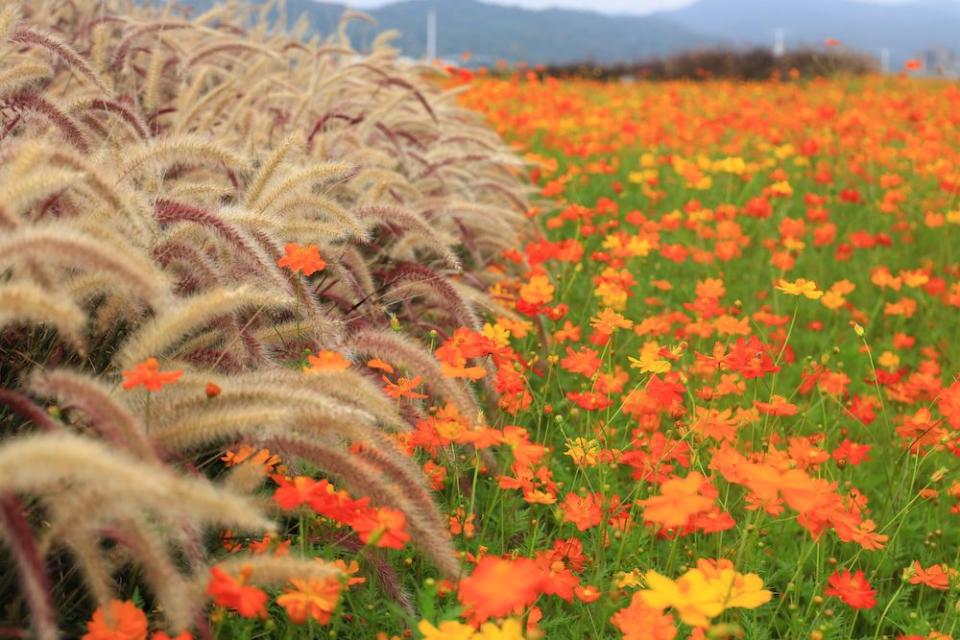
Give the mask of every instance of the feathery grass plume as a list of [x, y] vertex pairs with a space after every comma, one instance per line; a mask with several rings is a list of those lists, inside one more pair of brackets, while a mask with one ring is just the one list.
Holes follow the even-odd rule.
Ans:
[[35, 203], [74, 186], [83, 179], [83, 175], [71, 170], [49, 167], [45, 167], [30, 172], [26, 175], [19, 175], [11, 179], [5, 179], [0, 185], [0, 202], [4, 203], [5, 210], [22, 218]]
[[[349, 453], [346, 449], [335, 445], [315, 442], [295, 435], [278, 435], [261, 443], [272, 451], [299, 458], [323, 469], [342, 481], [352, 493], [369, 496], [375, 504], [397, 508], [404, 512], [407, 517], [407, 525], [413, 534], [412, 538], [416, 545], [427, 554], [441, 572], [450, 577], [457, 577], [461, 569], [453, 545], [445, 528], [432, 526], [418, 518], [421, 511], [410, 496], [405, 495], [395, 484], [384, 479], [382, 469]], [[435, 507], [431, 506], [426, 511], [435, 511]]]
[[156, 454], [143, 426], [126, 407], [113, 397], [109, 388], [104, 384], [88, 376], [64, 369], [52, 370], [41, 370], [37, 369], [31, 375], [26, 385], [30, 392], [41, 397], [54, 398], [62, 408], [80, 410], [88, 419], [91, 427], [105, 436], [105, 438], [145, 460], [156, 460]]
[[0, 266], [14, 266], [22, 260], [32, 260], [42, 264], [54, 263], [63, 268], [99, 271], [112, 276], [117, 285], [143, 296], [155, 309], [170, 301], [168, 277], [143, 256], [125, 247], [108, 244], [83, 233], [61, 225], [57, 226], [36, 226], [14, 230], [0, 238]]
[[158, 199], [154, 205], [156, 221], [163, 223], [180, 222], [193, 223], [210, 230], [226, 240], [237, 248], [260, 272], [268, 275], [275, 279], [275, 283], [287, 288], [287, 283], [281, 279], [274, 263], [257, 243], [252, 241], [244, 232], [219, 215], [201, 208], [178, 202], [165, 199]]
[[422, 216], [410, 210], [397, 206], [369, 205], [356, 208], [356, 215], [362, 220], [371, 219], [377, 223], [407, 232], [415, 230], [430, 240], [431, 246], [444, 260], [450, 268], [459, 271], [462, 267], [460, 260], [448, 246], [448, 242], [438, 235], [435, 229], [424, 220]]
[[396, 404], [383, 393], [381, 386], [356, 371], [345, 370], [326, 374], [321, 377], [308, 377], [302, 383], [345, 403], [367, 411], [382, 425], [401, 431], [409, 431], [411, 426], [396, 413]]
[[0, 12], [0, 43], [4, 43], [8, 41], [12, 32], [16, 28], [22, 17], [20, 4], [17, 2], [10, 2]]
[[141, 235], [133, 240], [137, 244], [150, 242], [156, 235], [156, 226], [153, 222], [149, 207], [144, 194], [130, 189], [118, 182], [109, 167], [105, 167], [103, 162], [98, 158], [89, 159], [69, 149], [49, 149], [48, 163], [63, 166], [84, 173], [86, 187], [95, 194], [118, 213], [126, 214], [126, 220], [136, 228]]
[[147, 67], [147, 77], [143, 84], [140, 102], [147, 113], [153, 113], [160, 108], [160, 99], [161, 81], [167, 62], [171, 60], [175, 62], [175, 58], [170, 58], [166, 51], [157, 46], [150, 55], [150, 63]]
[[449, 378], [444, 376], [438, 363], [432, 354], [414, 340], [394, 331], [368, 328], [355, 332], [350, 339], [350, 344], [357, 352], [390, 362], [395, 362], [422, 376], [426, 387], [436, 396], [455, 404], [463, 416], [472, 417], [482, 415], [472, 392], [461, 380]]
[[397, 30], [390, 29], [378, 33], [371, 44], [371, 51], [378, 52], [384, 49], [389, 49], [389, 55], [395, 55], [397, 51], [390, 46], [392, 42], [400, 38], [402, 34]]
[[123, 71], [124, 66], [134, 42], [141, 36], [162, 31], [170, 31], [180, 29], [191, 29], [198, 25], [192, 24], [188, 22], [178, 21], [166, 21], [142, 25], [130, 31], [121, 41], [115, 50], [111, 65], [110, 71], [115, 73]]
[[86, 347], [83, 335], [87, 319], [86, 314], [71, 300], [29, 282], [13, 282], [0, 285], [0, 327], [15, 323], [24, 323], [41, 324], [56, 328], [61, 339], [81, 354], [85, 353]]
[[[151, 427], [151, 437], [167, 445], [174, 440], [187, 443], [188, 448], [208, 443], [210, 439], [203, 439], [202, 430], [209, 435], [210, 431], [197, 428], [195, 433], [190, 433], [192, 423], [201, 424], [204, 417], [210, 417], [209, 422], [213, 422], [215, 416], [237, 409], [274, 407], [279, 417], [293, 425], [306, 424], [306, 428], [319, 433], [333, 430], [346, 436], [371, 439], [370, 425], [374, 424], [373, 415], [365, 410], [320, 393], [278, 373], [276, 381], [265, 375], [251, 376], [240, 374], [224, 380], [217, 404], [206, 403], [205, 398], [196, 396], [166, 403]], [[241, 434], [238, 430], [247, 426], [225, 424], [217, 428], [217, 437], [223, 438]], [[270, 421], [274, 425], [281, 421]], [[315, 423], [307, 424], [310, 419]]]
[[[359, 57], [346, 40], [302, 40], [238, 3], [223, 3], [191, 22], [142, 3], [36, 0], [21, 24], [16, 1], [0, 8], [0, 42], [17, 33], [0, 55], [0, 97], [9, 117], [0, 136], [0, 266], [8, 286], [41, 293], [72, 310], [56, 320], [75, 323], [91, 354], [84, 360], [38, 331], [23, 360], [37, 365], [19, 389], [0, 389], [7, 431], [0, 443], [0, 490], [57, 487], [32, 498], [25, 522], [43, 533], [40, 556], [79, 569], [100, 604], [116, 596], [113, 581], [142, 582], [177, 632], [205, 600], [206, 561], [196, 532], [202, 523], [268, 527], [254, 500], [189, 476], [182, 468], [203, 467], [216, 442], [270, 443], [281, 437], [292, 452], [376, 501], [402, 510], [428, 556], [450, 576], [460, 572], [446, 527], [421, 471], [382, 431], [408, 429], [420, 407], [388, 400], [374, 374], [362, 368], [314, 376], [286, 368], [306, 346], [381, 357], [423, 378], [434, 399], [453, 402], [465, 415], [483, 420], [468, 384], [442, 376], [437, 362], [416, 337], [371, 328], [385, 324], [381, 296], [404, 299], [396, 310], [408, 331], [452, 317], [464, 318], [482, 305], [491, 276], [478, 271], [527, 226], [525, 193], [516, 182], [509, 150], [473, 115], [453, 103], [456, 90], [441, 90], [425, 78], [437, 72], [398, 61], [385, 35], [376, 38], [373, 55]], [[147, 407], [144, 393], [112, 393], [118, 371], [152, 355], [171, 358], [170, 367], [186, 370], [180, 382], [151, 397], [148, 422], [137, 417]], [[276, 266], [287, 243], [317, 244], [329, 268], [307, 279]], [[414, 277], [404, 262], [464, 269], [463, 281], [424, 285], [435, 272]], [[69, 425], [62, 425], [22, 393], [58, 402]], [[260, 480], [234, 471], [230, 487], [255, 492]], [[54, 441], [27, 434], [35, 430], [60, 431]], [[203, 392], [208, 380], [222, 388], [214, 400]], [[67, 426], [88, 427], [83, 437], [68, 432]]]
[[132, 108], [117, 101], [95, 97], [88, 97], [75, 102], [71, 106], [70, 113], [80, 113], [94, 111], [103, 112], [117, 117], [135, 133], [142, 141], [149, 137], [148, 127], [141, 117]]
[[453, 323], [454, 327], [463, 326], [476, 330], [480, 330], [481, 322], [471, 307], [448, 282], [446, 277], [424, 266], [413, 264], [405, 264], [392, 271], [387, 277], [390, 287], [383, 297], [387, 303], [402, 300], [409, 293], [430, 296], [446, 311]]
[[276, 201], [274, 205], [264, 212], [276, 218], [289, 219], [295, 216], [296, 212], [302, 212], [303, 222], [312, 223], [318, 215], [333, 221], [343, 227], [343, 231], [357, 241], [362, 243], [369, 240], [369, 232], [357, 217], [333, 198], [313, 193], [297, 193], [286, 199]]
[[266, 190], [261, 197], [254, 200], [251, 206], [261, 212], [265, 212], [279, 198], [301, 188], [312, 188], [316, 186], [325, 186], [331, 183], [346, 180], [354, 176], [357, 171], [356, 167], [345, 163], [333, 162], [313, 164], [305, 168], [293, 171], [289, 171], [277, 181], [273, 188]]
[[228, 53], [235, 54], [239, 52], [244, 52], [260, 54], [276, 60], [281, 60], [279, 54], [272, 50], [256, 43], [237, 40], [238, 41], [217, 42], [201, 49], [195, 53], [182, 64], [181, 70], [181, 74], [186, 72], [190, 68], [205, 58], [223, 53]]
[[171, 304], [142, 326], [128, 338], [115, 359], [121, 367], [126, 368], [151, 356], [157, 356], [167, 353], [192, 332], [219, 316], [225, 316], [244, 308], [253, 307], [258, 313], [268, 308], [290, 307], [294, 301], [288, 297], [274, 293], [259, 292], [245, 287], [234, 289], [221, 288], [201, 293]]
[[103, 83], [98, 75], [85, 59], [67, 43], [49, 33], [43, 32], [30, 27], [18, 27], [9, 37], [10, 41], [30, 46], [40, 47], [48, 51], [62, 60], [81, 77], [86, 79], [94, 85], [100, 92], [110, 95], [110, 91]]
[[168, 542], [143, 522], [132, 518], [122, 522], [123, 535], [119, 539], [136, 559], [138, 565], [142, 569], [145, 581], [157, 600], [164, 617], [176, 634], [187, 631], [192, 625], [198, 602], [191, 592], [191, 582], [189, 577], [183, 575], [169, 557]]
[[245, 203], [248, 208], [253, 207], [264, 188], [274, 175], [288, 153], [289, 153], [297, 139], [295, 136], [289, 136], [283, 141], [276, 148], [261, 165], [251, 180], [250, 185], [246, 191], [245, 196]]
[[250, 567], [250, 582], [264, 586], [276, 586], [284, 584], [294, 577], [314, 577], [318, 578], [337, 577], [341, 575], [341, 570], [333, 563], [319, 561], [314, 558], [299, 558], [288, 556], [239, 555], [220, 562], [216, 566], [228, 573], [235, 574], [243, 567]]
[[202, 163], [217, 163], [243, 174], [248, 173], [250, 169], [248, 161], [243, 157], [213, 141], [194, 134], [185, 134], [146, 142], [125, 151], [124, 156], [125, 160], [120, 167], [119, 175], [124, 178], [145, 165], [160, 171], [168, 170], [176, 164], [195, 165]]
[[341, 271], [348, 270], [352, 287], [353, 287], [359, 301], [370, 300], [375, 294], [377, 286], [374, 282], [374, 278], [365, 259], [355, 247], [347, 246], [343, 250], [338, 261]]
[[25, 62], [0, 73], [0, 96], [8, 95], [26, 89], [28, 85], [34, 84], [47, 79], [52, 76], [52, 71], [49, 66], [31, 62]]
[[177, 475], [174, 471], [158, 465], [151, 465], [92, 439], [64, 432], [60, 433], [23, 436], [7, 440], [0, 447], [0, 490], [7, 492], [31, 493], [51, 490], [65, 482], [75, 483], [100, 493], [106, 501], [128, 502], [143, 510], [162, 515], [172, 521], [186, 519], [206, 523], [219, 523], [252, 531], [273, 530], [273, 524], [250, 505], [248, 499], [228, 493], [204, 480]]
[[75, 489], [67, 494], [49, 496], [45, 502], [50, 519], [50, 527], [43, 531], [38, 544], [42, 557], [46, 558], [58, 548], [65, 548], [71, 553], [81, 572], [86, 586], [98, 606], [104, 605], [116, 597], [116, 589], [111, 574], [115, 567], [104, 554], [100, 532], [90, 516], [102, 502], [102, 497], [94, 493], [85, 493]]
[[214, 443], [256, 434], [289, 424], [293, 421], [293, 411], [289, 409], [278, 409], [276, 405], [256, 406], [223, 407], [197, 415], [187, 416], [180, 422], [164, 426], [151, 427], [150, 432], [152, 438], [164, 451], [189, 451]]

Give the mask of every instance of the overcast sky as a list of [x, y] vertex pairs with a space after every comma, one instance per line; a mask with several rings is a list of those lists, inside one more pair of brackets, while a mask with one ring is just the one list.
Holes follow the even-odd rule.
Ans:
[[[659, 10], [676, 8], [692, 4], [697, 0], [486, 0], [500, 4], [536, 8], [556, 7], [586, 9], [598, 11], [641, 14]], [[394, 0], [340, 0], [348, 2], [352, 6], [359, 8], [379, 7]], [[862, 0], [867, 2], [886, 3], [904, 2], [909, 0]]]

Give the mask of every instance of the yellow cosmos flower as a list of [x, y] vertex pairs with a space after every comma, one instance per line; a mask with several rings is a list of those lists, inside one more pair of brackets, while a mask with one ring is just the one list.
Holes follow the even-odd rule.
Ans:
[[643, 373], [664, 373], [669, 372], [672, 368], [671, 363], [660, 355], [660, 345], [655, 341], [647, 341], [640, 350], [640, 359], [628, 356], [628, 360], [631, 368], [638, 369]]
[[815, 300], [820, 298], [825, 294], [821, 291], [819, 291], [815, 282], [803, 278], [799, 278], [792, 282], [781, 279], [777, 284], [776, 289], [788, 295], [802, 296]]
[[581, 467], [592, 467], [598, 462], [600, 450], [600, 446], [598, 441], [594, 439], [587, 439], [582, 437], [578, 437], [573, 439], [568, 438], [566, 441], [567, 448], [565, 453], [570, 457], [575, 464]]
[[418, 625], [418, 629], [423, 635], [425, 640], [473, 640], [477, 637], [474, 628], [458, 621], [449, 621], [441, 622], [438, 628], [426, 620], [422, 620]]
[[772, 599], [772, 592], [763, 588], [762, 578], [755, 574], [742, 574], [736, 571], [729, 560], [712, 561], [699, 560], [696, 568], [691, 569], [674, 581], [652, 570], [644, 574], [648, 589], [639, 593], [647, 605], [662, 610], [670, 607], [677, 612], [684, 623], [697, 627], [709, 627], [711, 619], [730, 608], [757, 608]]
[[504, 621], [500, 627], [492, 622], [488, 622], [482, 625], [479, 631], [473, 636], [473, 640], [524, 640], [523, 630], [519, 620], [512, 618]]

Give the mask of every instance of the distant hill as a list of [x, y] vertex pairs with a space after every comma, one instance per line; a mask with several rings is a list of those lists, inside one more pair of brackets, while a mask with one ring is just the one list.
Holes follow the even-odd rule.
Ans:
[[694, 5], [654, 15], [696, 31], [740, 44], [772, 44], [776, 27], [784, 29], [788, 47], [805, 44], [820, 45], [828, 38], [836, 38], [846, 45], [877, 56], [883, 47], [889, 48], [894, 70], [898, 69], [906, 59], [920, 55], [926, 50], [938, 46], [954, 49], [960, 48], [960, 3], [952, 0], [931, 0], [900, 4], [879, 4], [846, 0], [699, 0]]
[[400, 43], [404, 51], [414, 55], [423, 55], [426, 35], [425, 15], [431, 3], [436, 7], [438, 23], [438, 51], [440, 55], [452, 57], [468, 50], [478, 62], [488, 64], [501, 59], [533, 63], [594, 61], [605, 63], [636, 60], [719, 43], [723, 38], [706, 36], [661, 17], [643, 16], [613, 16], [594, 12], [556, 9], [536, 10], [482, 3], [476, 0], [406, 0], [370, 12], [382, 27], [399, 29], [404, 35]]
[[[471, 0], [402, 0], [367, 12], [377, 20], [377, 27], [359, 23], [350, 28], [356, 45], [368, 46], [377, 32], [395, 28], [403, 33], [398, 43], [406, 55], [423, 56], [425, 47], [427, 10], [434, 6], [438, 16], [438, 55], [454, 59], [464, 52], [471, 52], [474, 63], [488, 65], [502, 59], [510, 62], [549, 63], [593, 62], [598, 63], [630, 62], [668, 55], [679, 51], [723, 45], [772, 45], [775, 28], [784, 28], [788, 49], [803, 45], [821, 46], [826, 38], [837, 38], [847, 46], [878, 56], [882, 47], [890, 48], [892, 68], [898, 70], [904, 61], [936, 46], [960, 50], [960, 0], [921, 0], [900, 4], [876, 4], [851, 0], [702, 0], [681, 9], [642, 16], [601, 14], [596, 12], [557, 9], [535, 10]], [[287, 15], [291, 22], [306, 11], [316, 32], [329, 33], [334, 30], [344, 7], [336, 2], [320, 2], [313, 0], [287, 0]], [[179, 0], [202, 11], [214, 0]]]
[[[436, 9], [438, 21], [438, 55], [453, 59], [469, 51], [475, 63], [489, 65], [501, 60], [537, 63], [564, 63], [586, 61], [605, 63], [633, 61], [722, 43], [723, 38], [702, 35], [693, 30], [657, 16], [614, 16], [595, 12], [555, 9], [531, 10], [470, 0], [407, 0], [365, 11], [377, 20], [377, 27], [358, 23], [351, 28], [351, 34], [361, 46], [368, 44], [377, 32], [387, 29], [398, 29], [403, 35], [397, 43], [407, 55], [418, 57], [425, 53], [427, 11], [431, 6]], [[344, 7], [340, 4], [310, 0], [287, 0], [287, 15], [291, 22], [304, 11], [308, 14], [313, 25], [320, 33], [330, 33], [335, 27]], [[181, 0], [181, 4], [194, 5], [199, 11], [209, 8], [211, 0]]]

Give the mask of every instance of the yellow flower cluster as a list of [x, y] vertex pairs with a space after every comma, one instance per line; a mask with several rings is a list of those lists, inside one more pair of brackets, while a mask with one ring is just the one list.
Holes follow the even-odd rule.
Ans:
[[697, 627], [708, 627], [711, 619], [731, 608], [754, 609], [768, 602], [772, 596], [771, 592], [763, 588], [763, 580], [756, 574], [742, 574], [736, 571], [729, 560], [713, 561], [702, 559], [697, 561], [697, 566], [689, 570], [676, 580], [672, 580], [654, 571], [647, 571], [644, 577], [648, 588], [639, 593], [648, 606], [662, 610], [672, 608], [677, 612], [684, 623]]
[[489, 621], [482, 625], [479, 630], [469, 625], [456, 621], [445, 621], [436, 626], [425, 620], [420, 621], [417, 629], [423, 634], [424, 640], [524, 640], [523, 630], [519, 620], [512, 618], [504, 620], [500, 625]]

